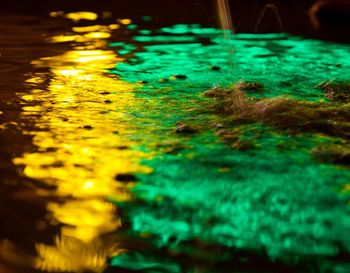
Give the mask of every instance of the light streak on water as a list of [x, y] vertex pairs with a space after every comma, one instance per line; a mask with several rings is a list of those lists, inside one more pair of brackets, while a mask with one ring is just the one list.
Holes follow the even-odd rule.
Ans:
[[[55, 239], [55, 245], [36, 244], [38, 255], [34, 266], [41, 270], [84, 271], [102, 272], [106, 265], [107, 258], [122, 252], [113, 236], [109, 236], [107, 241], [103, 241], [106, 234], [113, 234], [122, 224], [115, 206], [106, 201], [107, 197], [113, 197], [114, 200], [125, 201], [131, 198], [129, 188], [133, 187], [134, 182], [120, 182], [115, 179], [117, 174], [132, 173], [148, 173], [150, 169], [139, 165], [138, 161], [145, 155], [141, 152], [131, 150], [133, 143], [128, 136], [133, 134], [133, 127], [126, 113], [135, 103], [133, 91], [134, 86], [104, 72], [123, 60], [112, 51], [106, 49], [104, 39], [110, 37], [110, 30], [103, 26], [74, 28], [75, 35], [68, 34], [54, 37], [48, 42], [53, 43], [72, 41], [78, 42], [75, 47], [57, 56], [38, 59], [32, 62], [34, 67], [49, 69], [48, 73], [33, 73], [26, 83], [32, 86], [32, 92], [22, 97], [25, 102], [23, 108], [23, 116], [35, 122], [36, 130], [25, 132], [33, 137], [33, 142], [38, 150], [28, 152], [13, 160], [16, 165], [25, 165], [23, 175], [44, 182], [55, 190], [38, 191], [38, 195], [52, 197], [53, 201], [48, 203], [47, 208], [48, 213], [41, 226], [44, 228], [49, 225], [61, 225], [60, 233]], [[66, 15], [74, 21], [82, 19], [93, 20], [97, 18], [93, 13], [75, 13]]]

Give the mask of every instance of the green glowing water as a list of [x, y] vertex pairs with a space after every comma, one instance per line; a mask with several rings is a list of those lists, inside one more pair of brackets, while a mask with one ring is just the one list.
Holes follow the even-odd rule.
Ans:
[[[214, 85], [228, 86], [241, 79], [262, 83], [265, 87], [261, 92], [248, 92], [251, 97], [270, 98], [282, 95], [301, 100], [325, 102], [324, 92], [315, 86], [324, 81], [349, 81], [350, 57], [350, 46], [294, 37], [284, 34], [251, 35], [241, 34], [225, 39], [219, 30], [205, 28], [195, 25], [178, 25], [171, 28], [163, 28], [155, 35], [143, 30], [137, 34], [129, 44], [113, 42], [110, 46], [122, 47], [130, 57], [128, 62], [119, 65], [111, 71], [131, 83], [143, 81], [135, 95], [143, 102], [131, 109], [139, 135], [133, 136], [141, 145], [137, 148], [154, 154], [153, 159], [142, 162], [155, 170], [150, 175], [138, 175], [139, 181], [134, 189], [135, 202], [125, 204], [133, 236], [147, 237], [146, 241], [170, 254], [174, 252], [195, 256], [203, 250], [203, 245], [218, 245], [221, 251], [200, 256], [197, 260], [211, 260], [213, 268], [221, 261], [236, 258], [233, 250], [245, 250], [266, 255], [272, 261], [282, 261], [289, 265], [308, 265], [307, 272], [350, 272], [350, 220], [349, 191], [344, 191], [350, 180], [349, 167], [318, 163], [310, 154], [310, 150], [320, 143], [332, 143], [340, 140], [307, 132], [293, 136], [260, 124], [237, 125], [228, 118], [217, 116], [209, 106], [214, 103], [200, 94]], [[166, 262], [144, 254], [131, 254], [113, 258], [112, 265], [151, 272], [180, 272], [176, 255]], [[241, 129], [243, 139], [251, 141], [254, 148], [242, 151], [228, 148], [216, 134], [217, 126]], [[175, 132], [176, 122], [183, 122], [196, 128], [196, 134], [180, 134]], [[186, 79], [171, 77], [175, 75], [186, 75]], [[209, 69], [214, 65], [219, 66], [220, 70]], [[199, 246], [194, 242], [199, 240], [203, 243]], [[131, 263], [138, 260], [137, 268]], [[219, 272], [217, 268], [207, 272]]]

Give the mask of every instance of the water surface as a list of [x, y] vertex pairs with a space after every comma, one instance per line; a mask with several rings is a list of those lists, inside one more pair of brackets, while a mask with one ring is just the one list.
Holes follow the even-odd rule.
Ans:
[[[203, 92], [215, 86], [227, 87], [240, 80], [259, 82], [265, 87], [258, 92], [251, 92], [246, 95], [258, 99], [286, 96], [292, 99], [318, 104], [331, 103], [317, 85], [325, 81], [348, 82], [350, 46], [296, 37], [285, 34], [253, 35], [249, 34], [225, 35], [218, 29], [183, 24], [156, 29], [134, 24], [132, 18], [101, 18], [100, 14], [82, 12], [67, 14], [56, 12], [48, 19], [7, 17], [2, 19], [12, 28], [3, 28], [4, 38], [1, 43], [1, 107], [1, 208], [2, 218], [0, 255], [6, 272], [42, 271], [57, 272], [118, 272], [122, 270], [149, 272], [256, 272], [347, 272], [349, 268], [349, 171], [347, 166], [317, 161], [310, 151], [322, 143], [348, 145], [346, 139], [309, 131], [292, 134], [260, 122], [237, 123], [228, 116], [218, 114], [214, 109], [216, 101], [202, 96]], [[225, 140], [219, 130], [238, 130], [240, 142], [250, 143], [248, 149]]]

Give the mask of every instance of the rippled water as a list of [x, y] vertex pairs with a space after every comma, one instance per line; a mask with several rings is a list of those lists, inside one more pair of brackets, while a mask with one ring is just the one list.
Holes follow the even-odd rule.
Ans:
[[[237, 121], [214, 110], [216, 101], [204, 97], [201, 93], [214, 86], [228, 86], [239, 80], [259, 82], [265, 86], [262, 91], [246, 93], [255, 100], [273, 99], [280, 96], [317, 105], [348, 108], [346, 103], [333, 106], [317, 85], [325, 81], [348, 82], [350, 46], [278, 34], [256, 35], [241, 34], [228, 37], [219, 30], [198, 25], [177, 25], [156, 30], [146, 27], [151, 18], [145, 17], [145, 27], [133, 24], [132, 19], [100, 18], [94, 13], [80, 12], [67, 14], [55, 12], [50, 19], [19, 17], [2, 18], [0, 52], [1, 101], [0, 106], [1, 171], [0, 272], [119, 272], [140, 270], [148, 272], [349, 272], [349, 173], [347, 164], [336, 165], [317, 161], [310, 152], [321, 144], [339, 144], [349, 150], [346, 138], [313, 131], [291, 133], [262, 122]], [[236, 135], [227, 141], [222, 135], [234, 130]]]

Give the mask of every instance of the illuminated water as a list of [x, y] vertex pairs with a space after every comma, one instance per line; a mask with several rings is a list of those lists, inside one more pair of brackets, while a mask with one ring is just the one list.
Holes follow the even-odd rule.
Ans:
[[[0, 65], [1, 89], [0, 117], [2, 160], [0, 251], [0, 272], [42, 272], [120, 272], [124, 270], [150, 272], [349, 272], [350, 243], [349, 186], [350, 173], [347, 165], [334, 165], [317, 161], [310, 152], [321, 144], [339, 144], [349, 150], [348, 139], [319, 133], [305, 132], [294, 134], [259, 123], [238, 121], [214, 111], [215, 100], [206, 98], [201, 94], [213, 86], [228, 86], [241, 79], [264, 84], [265, 89], [247, 94], [258, 99], [273, 98], [281, 95], [327, 106], [329, 102], [317, 85], [324, 81], [347, 82], [350, 65], [350, 46], [277, 34], [258, 35], [238, 34], [227, 40], [220, 30], [193, 25], [178, 25], [155, 30], [134, 25], [130, 19], [102, 21], [93, 13], [53, 14], [45, 21], [29, 17], [25, 23], [15, 18], [2, 18], [4, 22], [16, 28], [18, 34], [3, 27], [4, 38], [0, 43], [0, 48], [4, 62]], [[222, 139], [222, 130], [237, 130], [239, 141]], [[337, 105], [347, 108], [347, 103]]]

